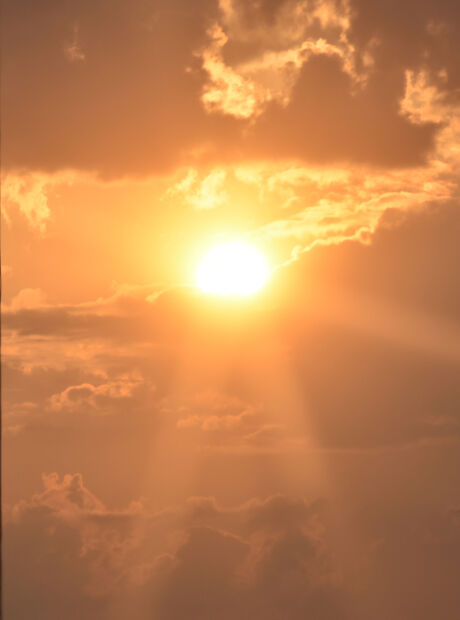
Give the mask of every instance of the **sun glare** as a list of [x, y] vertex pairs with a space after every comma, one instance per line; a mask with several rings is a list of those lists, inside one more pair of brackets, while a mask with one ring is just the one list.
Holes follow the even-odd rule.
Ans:
[[258, 291], [266, 282], [269, 276], [269, 268], [264, 256], [256, 247], [248, 243], [236, 241], [223, 244], [213, 248], [203, 258], [198, 268], [197, 275], [197, 285], [204, 292], [224, 296], [248, 296]]

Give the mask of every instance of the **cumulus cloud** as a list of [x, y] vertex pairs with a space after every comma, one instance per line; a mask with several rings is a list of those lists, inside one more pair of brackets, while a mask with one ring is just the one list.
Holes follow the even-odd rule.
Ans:
[[20, 290], [16, 296], [14, 296], [9, 307], [11, 310], [16, 311], [23, 309], [29, 309], [42, 307], [46, 305], [46, 297], [44, 293], [41, 289], [32, 289], [29, 288]]
[[28, 179], [20, 176], [8, 176], [3, 184], [4, 214], [8, 221], [9, 218], [9, 209], [11, 205], [18, 207], [21, 213], [26, 217], [30, 224], [44, 230], [46, 224], [46, 220], [50, 217], [50, 210], [46, 193], [47, 182], [45, 177], [33, 177]]
[[[6, 32], [4, 68], [4, 117], [9, 129], [5, 145], [4, 166], [8, 169], [49, 170], [76, 169], [97, 172], [104, 176], [145, 175], [205, 161], [299, 159], [305, 162], [356, 162], [390, 168], [421, 165], [433, 151], [440, 124], [403, 115], [399, 106], [405, 95], [406, 72], [426, 71], [441, 93], [445, 106], [455, 106], [458, 72], [452, 62], [456, 55], [455, 26], [459, 13], [448, 3], [424, 2], [417, 19], [409, 23], [405, 15], [391, 14], [373, 3], [332, 1], [261, 3], [203, 1], [194, 6], [194, 17], [185, 2], [175, 0], [172, 6], [156, 8], [138, 1], [128, 7], [119, 2], [98, 12], [91, 2], [70, 11], [52, 2], [53, 20], [39, 19], [35, 6], [21, 12], [13, 2], [5, 7]], [[29, 54], [19, 53], [17, 32], [27, 27]], [[42, 198], [30, 212], [42, 220], [46, 213], [46, 204]], [[72, 36], [64, 48], [71, 65], [62, 62], [63, 39], [71, 31]], [[101, 65], [106, 68], [103, 81], [97, 79]], [[47, 66], [45, 82], [41, 68]], [[105, 43], [100, 45], [102, 31]]]
[[210, 32], [210, 36], [212, 43], [203, 53], [203, 67], [209, 75], [210, 81], [205, 85], [202, 100], [205, 107], [209, 112], [219, 112], [243, 119], [249, 118], [254, 115], [269, 96], [264, 89], [249, 78], [242, 75], [225, 64], [222, 58], [221, 49], [229, 39], [217, 24]]
[[323, 2], [307, 2], [253, 3], [249, 6], [240, 2], [220, 2], [221, 18], [210, 32], [211, 43], [202, 53], [203, 67], [210, 77], [204, 88], [202, 100], [207, 110], [242, 118], [255, 118], [263, 112], [267, 103], [274, 100], [285, 106], [289, 103], [292, 89], [303, 65], [312, 55], [321, 54], [339, 57], [344, 69], [357, 82], [362, 81], [366, 75], [357, 75], [353, 44], [349, 42], [347, 34], [350, 27], [350, 8], [346, 2]]
[[4, 541], [8, 567], [7, 582], [10, 595], [6, 603], [6, 614], [13, 615], [27, 613], [31, 605], [36, 607], [39, 618], [58, 618], [69, 605], [67, 612], [71, 618], [78, 618], [83, 612], [92, 618], [106, 612], [102, 599], [115, 585], [120, 576], [120, 562], [130, 544], [129, 527], [142, 508], [135, 503], [124, 511], [108, 511], [102, 502], [87, 489], [80, 474], [65, 474], [62, 479], [55, 473], [43, 476], [44, 491], [33, 495], [31, 499], [21, 501], [9, 511]]
[[164, 197], [174, 197], [178, 195], [182, 197], [188, 203], [197, 209], [210, 209], [218, 207], [224, 204], [228, 199], [228, 193], [225, 187], [225, 183], [227, 176], [227, 171], [224, 169], [214, 169], [201, 180], [199, 180], [197, 171], [191, 168], [183, 178], [169, 188]]
[[[4, 534], [4, 553], [10, 569], [5, 575], [8, 596], [5, 609], [9, 615], [24, 613], [34, 604], [39, 618], [61, 618], [64, 609], [71, 618], [85, 617], [119, 620], [127, 613], [136, 620], [145, 620], [153, 616], [168, 620], [180, 618], [186, 613], [192, 618], [262, 617], [276, 620], [283, 613], [296, 620], [311, 614], [324, 619], [367, 618], [369, 613], [380, 620], [390, 613], [429, 619], [435, 607], [447, 619], [451, 603], [455, 604], [455, 572], [443, 581], [439, 575], [456, 568], [460, 533], [451, 509], [433, 521], [420, 514], [418, 520], [423, 522], [423, 532], [416, 527], [403, 537], [399, 522], [378, 541], [368, 539], [357, 553], [362, 555], [362, 565], [357, 565], [353, 556], [341, 560], [332, 550], [337, 540], [329, 515], [330, 508], [322, 502], [278, 495], [225, 507], [208, 497], [195, 497], [180, 505], [153, 511], [137, 501], [120, 510], [111, 510], [87, 488], [80, 474], [50, 474], [43, 477], [44, 490], [14, 506], [7, 516]], [[410, 609], [419, 609], [420, 597], [427, 600], [416, 616]], [[407, 587], [407, 595], [400, 596], [401, 583]]]
[[49, 398], [49, 404], [51, 409], [59, 411], [70, 411], [85, 408], [105, 414], [110, 411], [113, 405], [125, 407], [133, 397], [136, 390], [143, 386], [144, 382], [142, 377], [133, 375], [119, 378], [110, 382], [97, 385], [86, 383], [68, 387], [60, 393], [54, 394]]
[[26, 219], [30, 226], [44, 232], [48, 222], [52, 215], [50, 204], [50, 198], [56, 194], [59, 188], [71, 185], [75, 179], [75, 175], [67, 170], [56, 174], [48, 174], [36, 172], [27, 173], [22, 172], [6, 173], [2, 181], [2, 214], [8, 223], [12, 219], [12, 209], [17, 209]]
[[[6, 555], [11, 569], [7, 576], [10, 597], [7, 602], [8, 613], [19, 613], [25, 606], [19, 593], [23, 587], [49, 619], [60, 617], [63, 602], [60, 597], [49, 599], [49, 594], [56, 588], [67, 596], [73, 588], [72, 602], [91, 617], [118, 618], [117, 613], [111, 610], [109, 594], [122, 605], [124, 600], [139, 601], [131, 607], [137, 620], [155, 616], [170, 619], [182, 617], [185, 610], [194, 618], [214, 617], [217, 612], [226, 617], [250, 617], [255, 612], [274, 619], [284, 609], [295, 619], [310, 611], [326, 616], [339, 610], [340, 591], [323, 543], [324, 533], [316, 526], [322, 519], [320, 505], [278, 496], [229, 508], [222, 508], [209, 498], [193, 498], [183, 506], [154, 513], [135, 502], [125, 510], [111, 511], [87, 489], [80, 474], [66, 475], [61, 479], [57, 474], [43, 476], [44, 491], [14, 506], [7, 521], [5, 537]], [[43, 565], [40, 575], [28, 565], [33, 557], [33, 566]], [[163, 535], [160, 546], [151, 538], [161, 531]], [[59, 548], [59, 564], [53, 567], [53, 558]]]

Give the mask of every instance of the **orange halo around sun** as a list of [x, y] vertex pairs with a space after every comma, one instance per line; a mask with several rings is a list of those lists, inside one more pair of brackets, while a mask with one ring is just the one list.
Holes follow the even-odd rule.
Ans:
[[247, 297], [261, 289], [268, 279], [270, 272], [267, 261], [261, 252], [255, 246], [245, 242], [237, 241], [232, 241], [214, 247], [204, 256], [198, 268], [196, 279], [197, 285], [203, 292], [223, 296], [232, 296]]

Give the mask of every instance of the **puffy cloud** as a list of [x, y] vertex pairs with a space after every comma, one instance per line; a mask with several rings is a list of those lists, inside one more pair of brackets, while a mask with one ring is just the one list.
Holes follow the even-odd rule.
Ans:
[[103, 509], [103, 504], [91, 493], [85, 488], [82, 478], [80, 474], [70, 475], [65, 475], [61, 481], [56, 473], [43, 476], [43, 484], [45, 488], [43, 492], [33, 496], [29, 503], [23, 502], [13, 508], [13, 520], [20, 519], [22, 512], [41, 508], [45, 508], [51, 511], [70, 518], [74, 515], [87, 512], [97, 512]]
[[11, 310], [16, 311], [23, 309], [29, 309], [42, 307], [46, 305], [46, 297], [43, 291], [39, 289], [32, 289], [29, 288], [20, 290], [18, 294], [11, 300], [10, 306]]
[[225, 64], [222, 58], [221, 50], [225, 45], [228, 39], [220, 27], [216, 26], [210, 32], [212, 45], [203, 52], [203, 67], [209, 75], [210, 82], [204, 88], [202, 99], [205, 108], [210, 112], [219, 112], [243, 119], [252, 117], [269, 96], [264, 90], [248, 77], [240, 74]]
[[189, 441], [191, 440], [208, 451], [222, 451], [233, 452], [278, 451], [296, 447], [293, 437], [288, 434], [284, 425], [278, 421], [274, 422], [273, 416], [266, 407], [255, 405], [225, 394], [207, 392], [194, 395], [184, 402], [170, 402], [162, 403], [161, 408], [178, 419], [176, 425], [177, 429], [186, 435]]
[[21, 501], [10, 510], [7, 520], [4, 548], [8, 570], [6, 576], [6, 585], [8, 593], [5, 610], [8, 615], [28, 614], [31, 608], [36, 608], [38, 618], [59, 618], [69, 604], [66, 614], [72, 618], [79, 618], [83, 612], [90, 618], [106, 617], [106, 591], [113, 589], [120, 576], [120, 561], [130, 544], [130, 526], [140, 511], [140, 505], [134, 504], [122, 512], [108, 511], [100, 500], [85, 487], [81, 474], [67, 474], [61, 480], [57, 474], [43, 475], [44, 491], [33, 495], [31, 499]]
[[366, 86], [364, 90], [353, 93], [351, 78], [342, 70], [341, 65], [336, 59], [323, 54], [312, 57], [304, 65], [293, 89], [288, 105], [271, 104], [252, 129], [252, 147], [256, 156], [262, 160], [264, 151], [277, 153], [278, 159], [302, 160], [323, 163], [352, 161], [387, 167], [414, 166], [424, 163], [428, 154], [434, 149], [436, 125], [432, 123], [414, 125], [395, 110], [394, 101], [381, 97]]
[[66, 170], [56, 174], [48, 174], [36, 172], [26, 173], [19, 171], [14, 173], [6, 173], [2, 181], [2, 214], [8, 224], [12, 218], [12, 208], [18, 209], [21, 214], [25, 217], [30, 226], [44, 232], [52, 215], [52, 210], [50, 206], [50, 199], [56, 195], [60, 188], [72, 185], [77, 175]]
[[[5, 552], [9, 568], [6, 585], [9, 595], [6, 608], [9, 614], [20, 613], [32, 604], [38, 605], [42, 617], [58, 618], [66, 601], [72, 601], [78, 614], [85, 610], [89, 617], [118, 618], [117, 607], [129, 604], [136, 620], [155, 616], [171, 620], [184, 616], [184, 609], [193, 618], [212, 618], [219, 612], [224, 617], [250, 617], [254, 613], [274, 618], [284, 609], [295, 619], [310, 611], [329, 617], [335, 612], [340, 613], [338, 585], [328, 566], [327, 554], [323, 546], [324, 531], [317, 530], [315, 522], [323, 520], [319, 506], [281, 496], [251, 502], [225, 510], [209, 498], [193, 498], [184, 506], [154, 513], [135, 503], [121, 511], [109, 511], [101, 501], [86, 488], [80, 474], [66, 475], [61, 479], [54, 473], [43, 478], [45, 490], [14, 507], [6, 523]], [[162, 531], [160, 546], [154, 542]], [[19, 594], [26, 591], [26, 599]]]
[[58, 411], [63, 410], [77, 410], [83, 408], [87, 408], [91, 410], [106, 413], [111, 410], [114, 404], [117, 406], [125, 407], [133, 398], [135, 391], [142, 387], [144, 383], [140, 376], [126, 376], [109, 382], [96, 385], [89, 383], [85, 383], [78, 385], [68, 387], [60, 393], [55, 394], [50, 397], [49, 402], [51, 408]]
[[282, 613], [295, 620], [310, 614], [323, 619], [384, 617], [430, 618], [435, 608], [446, 619], [457, 604], [456, 573], [460, 532], [452, 510], [430, 517], [419, 513], [416, 527], [403, 519], [377, 525], [381, 532], [379, 541], [360, 532], [361, 541], [349, 556], [340, 559], [337, 535], [330, 517], [331, 508], [320, 502], [280, 495], [251, 500], [243, 504], [224, 507], [207, 497], [194, 497], [177, 507], [154, 511], [136, 502], [121, 510], [110, 510], [85, 485], [80, 474], [51, 475], [43, 476], [44, 490], [21, 502], [6, 515], [4, 535], [4, 560], [9, 569], [5, 574], [5, 611], [10, 615], [27, 613], [33, 605], [39, 618], [60, 618], [64, 612], [71, 618], [85, 617], [121, 620], [128, 613], [136, 620], [146, 620], [154, 615], [165, 620], [173, 620], [187, 614], [192, 618], [212, 618], [218, 614], [224, 618], [278, 618]]
[[9, 210], [12, 204], [17, 206], [22, 214], [27, 218], [31, 225], [38, 227], [40, 230], [44, 230], [47, 220], [50, 216], [50, 210], [46, 193], [47, 182], [45, 177], [39, 177], [35, 176], [29, 178], [16, 175], [6, 177], [3, 187], [4, 208], [3, 213], [8, 222], [9, 219]]
[[[266, 3], [217, 2], [204, 0], [192, 9], [181, 0], [163, 7], [138, 0], [130, 5], [82, 3], [78, 8], [64, 7], [50, 0], [41, 16], [35, 6], [10, 2], [5, 6], [6, 38], [4, 45], [4, 124], [8, 127], [3, 164], [9, 169], [50, 170], [76, 169], [94, 171], [105, 176], [146, 175], [200, 162], [297, 159], [307, 162], [355, 162], [388, 167], [421, 165], [433, 151], [440, 124], [426, 121], [422, 123], [402, 114], [399, 106], [405, 95], [405, 75], [426, 69], [449, 107], [454, 103], [458, 73], [452, 63], [457, 45], [454, 26], [459, 16], [452, 3], [424, 2], [416, 20], [408, 21], [409, 8], [403, 16], [371, 3], [326, 1]], [[46, 204], [42, 198], [30, 212], [42, 220], [46, 214]], [[18, 33], [27, 31], [28, 53], [22, 53]]]
[[225, 184], [227, 173], [225, 169], [216, 169], [212, 171], [200, 181], [197, 180], [197, 174], [196, 170], [192, 169], [188, 171], [187, 175], [167, 190], [166, 196], [182, 195], [185, 201], [197, 209], [209, 209], [218, 207], [225, 203], [228, 199], [228, 194], [225, 188]]

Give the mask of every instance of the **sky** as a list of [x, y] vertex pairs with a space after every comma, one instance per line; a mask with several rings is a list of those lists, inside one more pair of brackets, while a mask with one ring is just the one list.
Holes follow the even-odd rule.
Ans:
[[[458, 271], [460, 256], [460, 4], [452, 0], [79, 0], [4, 0], [2, 11], [2, 377], [3, 611], [5, 620], [306, 620], [453, 620], [460, 615], [460, 295]], [[211, 248], [235, 240], [256, 246], [269, 264], [271, 277], [255, 295], [239, 298], [202, 293], [196, 286], [197, 265]]]

